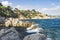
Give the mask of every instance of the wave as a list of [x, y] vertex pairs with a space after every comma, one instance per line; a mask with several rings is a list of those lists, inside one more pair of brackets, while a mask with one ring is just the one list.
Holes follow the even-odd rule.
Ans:
[[53, 40], [51, 38], [47, 38], [46, 40]]
[[[37, 33], [37, 32], [43, 32], [44, 30], [43, 28], [40, 28], [38, 27], [39, 24], [31, 25], [30, 27], [28, 27], [26, 32], [28, 32], [28, 33], [34, 33], [35, 32]], [[35, 27], [35, 28], [34, 27]], [[33, 28], [34, 28], [34, 29]]]

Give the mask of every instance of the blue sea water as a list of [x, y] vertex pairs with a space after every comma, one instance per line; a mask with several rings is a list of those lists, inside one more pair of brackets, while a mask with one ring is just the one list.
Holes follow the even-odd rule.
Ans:
[[46, 30], [44, 31], [47, 31], [47, 37], [48, 39], [46, 40], [60, 40], [60, 19], [37, 19], [35, 20], [26, 20], [24, 21], [36, 22], [34, 23], [39, 24], [39, 27], [41, 27]]
[[[34, 22], [40, 26], [38, 27], [42, 27], [46, 32], [47, 36], [47, 40], [60, 40], [60, 19], [32, 19], [30, 20], [24, 20], [22, 21], [27, 21]], [[20, 29], [17, 28], [19, 32]], [[1, 26], [0, 28], [1, 30]], [[20, 32], [21, 32], [21, 31], [20, 30]], [[24, 33], [24, 35], [25, 35], [25, 34]]]

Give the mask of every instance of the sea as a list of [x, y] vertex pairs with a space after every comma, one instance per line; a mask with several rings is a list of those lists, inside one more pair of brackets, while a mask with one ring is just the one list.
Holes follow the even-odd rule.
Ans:
[[60, 40], [60, 19], [33, 19], [29, 20], [23, 20], [26, 21], [34, 22], [39, 25], [39, 27], [43, 28], [46, 32], [47, 30], [47, 39], [45, 40]]
[[[38, 23], [38, 26], [42, 28], [46, 31], [47, 37], [47, 39], [45, 40], [60, 40], [60, 19], [32, 19], [28, 20], [21, 20], [24, 21], [35, 22], [37, 25]], [[0, 29], [1, 29], [1, 28], [0, 27]], [[20, 30], [20, 32], [21, 32], [21, 31]]]

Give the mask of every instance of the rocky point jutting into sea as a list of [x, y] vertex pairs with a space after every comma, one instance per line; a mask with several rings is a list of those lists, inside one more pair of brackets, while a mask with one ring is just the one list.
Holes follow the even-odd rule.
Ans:
[[[46, 36], [45, 32], [43, 28], [39, 28], [35, 27], [36, 22], [35, 24], [35, 22], [23, 21], [16, 18], [9, 18], [5, 19], [5, 18], [1, 20], [3, 21], [0, 21], [0, 25], [1, 23], [0, 27], [2, 27], [4, 27], [0, 29], [0, 40], [46, 40]], [[33, 33], [31, 34], [28, 33]], [[5, 26], [3, 26], [3, 25], [4, 25]]]
[[[41, 0], [43, 1], [39, 0], [35, 1], [36, 0], [32, 1], [34, 0], [29, 0], [25, 1], [27, 0], [20, 1], [22, 0], [18, 1], [20, 0], [14, 0], [12, 4], [12, 0], [11, 1], [9, 0], [0, 0], [0, 40], [60, 40], [60, 18], [59, 13], [60, 15], [60, 9], [59, 11], [60, 7], [59, 3], [60, 3], [59, 1], [54, 2], [56, 1], [55, 0], [53, 1], [51, 0], [45, 1]], [[21, 4], [21, 6], [19, 5], [17, 4]], [[52, 4], [52, 5], [49, 4], [53, 3]]]
[[24, 21], [21, 20], [17, 18], [6, 18], [2, 17], [1, 19], [0, 17], [0, 26], [10, 27], [14, 26], [12, 27], [28, 27], [32, 25], [32, 24], [36, 24], [34, 22]]
[[22, 32], [15, 31], [17, 30], [14, 28], [10, 28], [8, 29], [1, 29], [0, 32], [0, 40], [45, 40], [46, 39], [46, 35], [44, 34], [38, 33], [27, 35], [24, 36], [24, 31], [22, 35]]

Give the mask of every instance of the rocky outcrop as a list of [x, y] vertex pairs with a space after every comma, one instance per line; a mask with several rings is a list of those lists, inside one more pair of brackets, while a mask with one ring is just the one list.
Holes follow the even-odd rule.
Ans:
[[[28, 35], [29, 34], [26, 34], [23, 30], [22, 32], [23, 28], [22, 30], [20, 28], [20, 32], [19, 32], [15, 30], [17, 29], [13, 28], [6, 29], [8, 28], [4, 29], [1, 29], [0, 34], [0, 40], [45, 40], [46, 39], [46, 35], [41, 33], [36, 33]], [[27, 35], [27, 36], [26, 37], [26, 35]]]
[[18, 20], [20, 19], [14, 18], [16, 19], [12, 18], [8, 18], [5, 22], [5, 26], [7, 27], [11, 26], [16, 27], [27, 27], [32, 25], [33, 23], [34, 25], [34, 22], [30, 22], [26, 21], [27, 22], [23, 21]]
[[46, 36], [44, 34], [36, 33], [37, 34], [32, 34], [27, 36], [22, 40], [46, 40]]
[[12, 28], [8, 29], [2, 29], [0, 32], [0, 40], [21, 40], [20, 36], [19, 38], [19, 33], [14, 29], [16, 28]]

